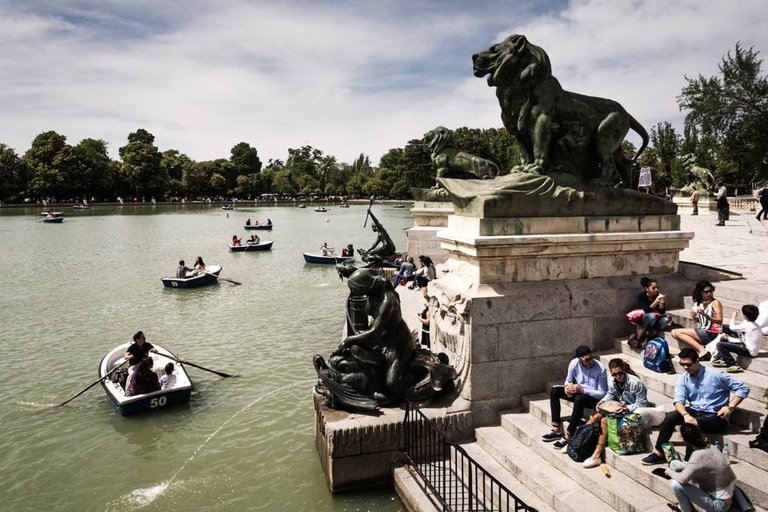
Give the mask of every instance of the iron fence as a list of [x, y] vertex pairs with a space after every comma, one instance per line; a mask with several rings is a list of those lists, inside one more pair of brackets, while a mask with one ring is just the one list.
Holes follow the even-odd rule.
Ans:
[[506, 487], [484, 469], [461, 447], [447, 441], [445, 433], [414, 404], [407, 403], [404, 424], [405, 455], [409, 463], [420, 477], [420, 484], [431, 501], [439, 510], [454, 512], [538, 512], [535, 508], [528, 506]]

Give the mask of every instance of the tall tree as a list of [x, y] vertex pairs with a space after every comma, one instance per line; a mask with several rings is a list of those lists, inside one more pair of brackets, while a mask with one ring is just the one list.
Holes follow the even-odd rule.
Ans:
[[161, 153], [154, 144], [154, 136], [142, 128], [136, 131], [128, 135], [128, 145], [119, 148], [119, 153], [122, 160], [121, 171], [122, 177], [129, 188], [128, 193], [138, 196], [144, 196], [161, 198], [166, 196], [169, 189], [170, 176], [160, 165], [162, 157]]
[[16, 153], [13, 148], [0, 143], [0, 201], [13, 202], [22, 201], [29, 177], [28, 168], [24, 162]]
[[240, 142], [231, 149], [230, 161], [238, 169], [238, 175], [245, 175], [262, 172], [262, 163], [258, 155], [258, 151], [247, 143], [245, 142]]
[[686, 136], [692, 135], [705, 142], [712, 140], [716, 142], [714, 159], [716, 175], [722, 176], [731, 172], [731, 177], [741, 183], [750, 183], [758, 173], [763, 178], [768, 177], [768, 166], [762, 162], [768, 152], [768, 138], [764, 137], [768, 130], [768, 79], [761, 74], [762, 60], [758, 58], [759, 52], [752, 47], [745, 49], [738, 42], [733, 52], [728, 52], [719, 66], [719, 76], [691, 78], [686, 77], [687, 84], [678, 98], [680, 109], [688, 111], [685, 118]]
[[111, 194], [114, 188], [115, 176], [117, 165], [109, 156], [107, 150], [107, 142], [101, 139], [85, 138], [73, 148], [79, 167], [78, 183], [75, 188], [76, 192], [86, 198], [95, 196], [102, 199]]
[[66, 137], [53, 131], [47, 131], [35, 137], [30, 148], [23, 156], [24, 161], [28, 165], [32, 175], [29, 185], [29, 193], [33, 196], [52, 196], [62, 199], [69, 199], [73, 191], [72, 187], [78, 170], [77, 160], [70, 145], [66, 144]]
[[[652, 165], [654, 173], [653, 179], [656, 186], [661, 187], [669, 187], [673, 182], [675, 164], [678, 160], [679, 155], [680, 139], [671, 123], [667, 122], [662, 122], [651, 128], [650, 137], [656, 159], [655, 165]], [[687, 183], [682, 182], [684, 177], [678, 174], [678, 180], [675, 184], [675, 186], [681, 187]]]

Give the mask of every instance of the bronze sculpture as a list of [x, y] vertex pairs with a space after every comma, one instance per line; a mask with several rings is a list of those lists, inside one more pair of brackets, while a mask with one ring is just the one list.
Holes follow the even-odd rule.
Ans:
[[[523, 35], [513, 35], [473, 56], [473, 70], [476, 77], [488, 76], [488, 85], [496, 88], [503, 123], [507, 131], [518, 140], [525, 161], [512, 171], [539, 174], [567, 173], [579, 177], [585, 183], [594, 182], [598, 185], [609, 186], [619, 183], [626, 187], [631, 187], [631, 166], [648, 144], [649, 139], [646, 130], [618, 103], [613, 100], [583, 95], [563, 90], [559, 82], [552, 74], [549, 58], [542, 48], [531, 44]], [[622, 149], [622, 141], [630, 129], [638, 133], [644, 141], [632, 161], [625, 158]]]
[[372, 197], [367, 213], [365, 225], [369, 217], [372, 219], [372, 229], [374, 233], [377, 233], [377, 237], [373, 245], [368, 250], [358, 249], [359, 253], [366, 264], [365, 268], [376, 267], [385, 267], [383, 266], [395, 267], [394, 263], [396, 251], [396, 247], [390, 236], [370, 209], [374, 202]]
[[498, 166], [494, 162], [460, 150], [454, 144], [452, 131], [442, 126], [438, 126], [424, 135], [424, 139], [431, 152], [431, 159], [436, 171], [436, 177], [441, 178], [461, 178], [465, 179], [480, 178], [493, 178], [499, 174]]
[[425, 349], [416, 348], [415, 340], [402, 317], [399, 297], [387, 278], [373, 274], [369, 269], [358, 269], [352, 266], [339, 266], [338, 271], [340, 276], [347, 277], [350, 293], [347, 310], [348, 316], [354, 313], [350, 307], [353, 299], [363, 299], [365, 314], [373, 319], [369, 327], [362, 327], [359, 322], [348, 321], [348, 335], [331, 355], [327, 364], [321, 355], [314, 356], [313, 361], [319, 380], [314, 390], [328, 399], [331, 407], [365, 411], [374, 411], [377, 407], [403, 400], [422, 401], [430, 398], [445, 388], [451, 388], [457, 372], [449, 365], [446, 354], [437, 355]]

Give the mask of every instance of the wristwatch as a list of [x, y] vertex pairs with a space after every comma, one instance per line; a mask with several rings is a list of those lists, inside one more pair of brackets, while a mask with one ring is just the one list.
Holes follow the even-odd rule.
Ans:
[[728, 408], [730, 412], [733, 412], [735, 408], [735, 407], [729, 405], [725, 406]]

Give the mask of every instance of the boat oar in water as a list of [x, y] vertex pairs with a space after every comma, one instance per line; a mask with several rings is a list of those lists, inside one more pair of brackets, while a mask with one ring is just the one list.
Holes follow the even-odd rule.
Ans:
[[70, 398], [64, 402], [58, 405], [63, 406], [76, 398], [94, 386], [110, 376], [114, 372], [120, 368], [129, 361], [125, 359], [122, 363], [111, 370], [106, 374]]
[[198, 368], [218, 375], [225, 378], [233, 377], [233, 375], [209, 369], [199, 365], [186, 361], [178, 359], [174, 357], [169, 354], [163, 353], [158, 353], [167, 358], [177, 362], [183, 364]]
[[204, 270], [203, 271], [204, 273], [210, 275], [218, 277], [218, 279], [220, 279], [231, 283], [237, 285], [241, 285], [242, 283], [226, 278], [220, 276], [216, 276], [216, 274], [211, 273]]

